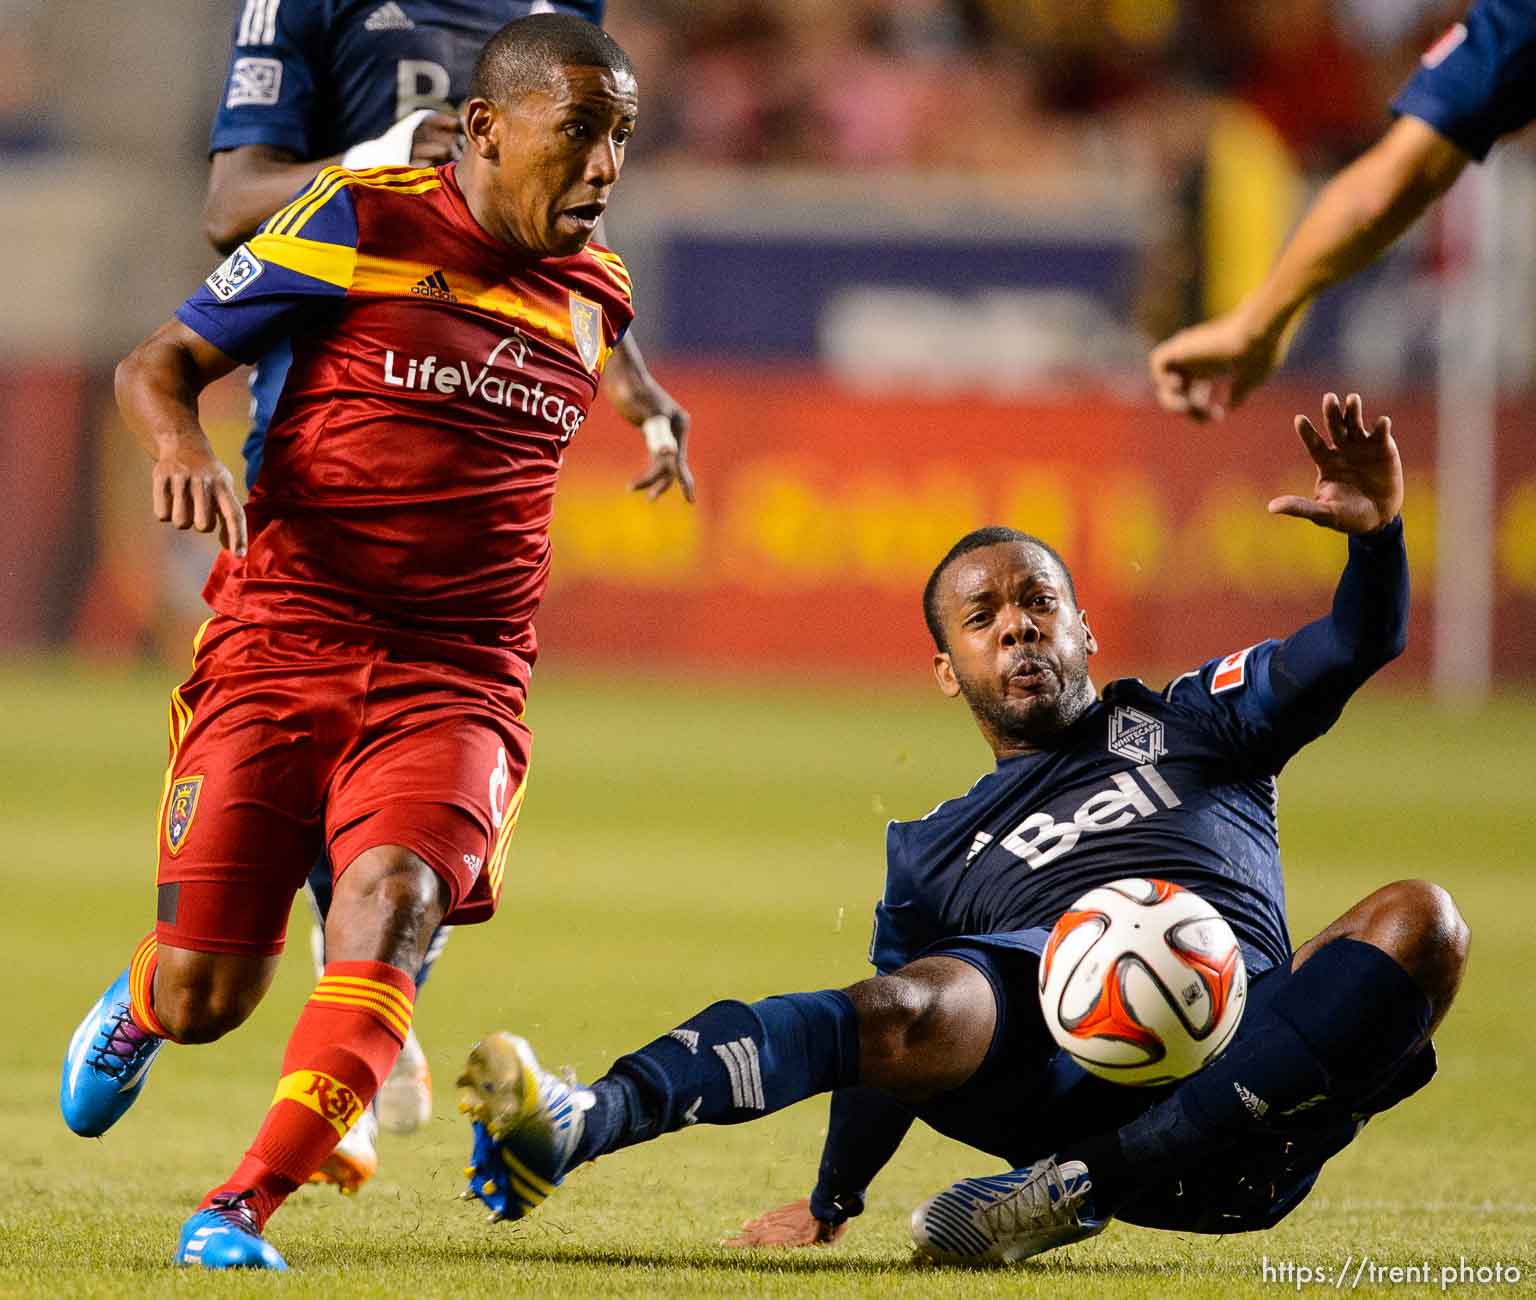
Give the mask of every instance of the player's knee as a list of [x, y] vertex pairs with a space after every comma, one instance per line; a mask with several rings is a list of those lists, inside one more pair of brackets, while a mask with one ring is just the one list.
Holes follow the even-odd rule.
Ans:
[[932, 985], [897, 974], [863, 982], [851, 995], [859, 1012], [861, 1055], [867, 1069], [873, 1060], [899, 1060], [928, 1035], [939, 1008], [939, 995]]
[[193, 986], [167, 989], [156, 988], [155, 1015], [174, 1041], [185, 1044], [203, 1044], [216, 1041], [244, 1023], [261, 999], [258, 991]]
[[1373, 897], [1373, 917], [1366, 936], [1390, 954], [1437, 1001], [1448, 1001], [1459, 983], [1469, 952], [1470, 930], [1447, 889], [1427, 880], [1401, 880], [1385, 887]]
[[394, 847], [365, 852], [339, 877], [327, 923], [327, 948], [333, 960], [363, 959], [410, 963], [419, 960], [448, 906], [447, 890], [440, 878], [415, 854]]

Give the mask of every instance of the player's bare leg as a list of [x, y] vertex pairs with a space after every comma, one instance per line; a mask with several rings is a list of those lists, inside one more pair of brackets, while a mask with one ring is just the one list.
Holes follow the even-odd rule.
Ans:
[[1301, 946], [1293, 957], [1292, 970], [1296, 969], [1326, 945], [1340, 938], [1354, 939], [1379, 949], [1396, 962], [1430, 1000], [1431, 1012], [1428, 1034], [1432, 1034], [1444, 1019], [1460, 987], [1470, 948], [1470, 931], [1446, 889], [1426, 880], [1397, 881], [1373, 892]]
[[157, 969], [153, 979], [153, 1010], [170, 1039], [181, 1044], [212, 1043], [242, 1025], [256, 1009], [270, 987], [280, 960], [277, 956], [205, 953], [159, 944]]
[[211, 1191], [182, 1229], [176, 1262], [214, 1267], [283, 1267], [281, 1258], [260, 1235], [267, 1218], [326, 1160], [342, 1136], [357, 1122], [396, 1059], [410, 1025], [415, 988], [412, 977], [449, 902], [446, 886], [420, 857], [404, 848], [387, 844], [362, 852], [338, 878], [327, 924], [327, 965], [289, 1040], [274, 1101], [252, 1145], [229, 1179]]
[[[1350, 1139], [1357, 1116], [1388, 1107], [1428, 1081], [1434, 1061], [1421, 1059], [1432, 1031], [1444, 1018], [1460, 985], [1469, 949], [1469, 930], [1446, 890], [1425, 881], [1398, 881], [1370, 894], [1297, 950], [1289, 972], [1274, 972], [1263, 1006], [1252, 1005], [1234, 1046], [1152, 1108], [1117, 1131], [1067, 1143], [1065, 1150], [998, 1180], [963, 1180], [914, 1211], [912, 1231], [922, 1252], [949, 1263], [995, 1263], [1021, 1259], [1086, 1235], [1075, 1228], [1099, 1229], [1122, 1207], [1192, 1176], [1207, 1160], [1239, 1149], [1320, 1106], [1343, 1110], [1343, 1136], [1318, 1162]], [[1299, 1145], [1320, 1139], [1296, 1130]], [[994, 1196], [981, 1185], [999, 1182]]]
[[261, 955], [211, 954], [160, 944], [152, 932], [140, 943], [129, 966], [96, 1002], [76, 1029], [65, 1058], [60, 1090], [60, 1109], [69, 1127], [80, 1136], [100, 1137], [122, 1117], [141, 1093], [150, 1069], [165, 1043], [212, 1043], [244, 1022], [266, 994], [276, 970], [277, 957]]
[[950, 956], [919, 958], [892, 975], [868, 979], [845, 990], [859, 1014], [859, 1083], [877, 1089], [914, 1106], [963, 1085], [982, 1064], [993, 1038], [997, 1017], [996, 999], [986, 978], [970, 963]]

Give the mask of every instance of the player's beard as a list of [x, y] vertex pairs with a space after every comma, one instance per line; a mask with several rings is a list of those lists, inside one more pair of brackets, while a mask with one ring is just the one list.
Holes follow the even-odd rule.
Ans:
[[1009, 746], [1039, 747], [1071, 726], [1093, 703], [1094, 693], [1085, 662], [1059, 666], [1035, 659], [1031, 666], [1049, 674], [1050, 687], [1023, 698], [1009, 695], [1006, 676], [1000, 686], [996, 678], [978, 679], [956, 678], [962, 695], [981, 728]]

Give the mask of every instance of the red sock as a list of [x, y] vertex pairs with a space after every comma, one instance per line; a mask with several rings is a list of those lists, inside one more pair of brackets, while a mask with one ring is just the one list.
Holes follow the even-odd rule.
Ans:
[[323, 1163], [370, 1102], [394, 1064], [410, 1026], [415, 988], [413, 980], [398, 968], [381, 962], [330, 962], [302, 1011], [287, 1047], [274, 1100], [253, 1143], [230, 1178], [210, 1192], [198, 1208], [206, 1208], [216, 1194], [249, 1190], [254, 1194], [249, 1204], [260, 1224]]
[[136, 949], [131, 960], [129, 971], [130, 1015], [135, 1024], [143, 1031], [162, 1038], [171, 1039], [156, 1015], [153, 1006], [154, 979], [158, 964], [158, 948], [156, 934], [152, 931]]

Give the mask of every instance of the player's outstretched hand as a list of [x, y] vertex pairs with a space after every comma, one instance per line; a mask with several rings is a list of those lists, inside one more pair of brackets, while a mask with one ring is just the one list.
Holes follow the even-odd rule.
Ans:
[[1164, 409], [1200, 421], [1223, 418], [1227, 410], [1238, 406], [1253, 389], [1261, 385], [1282, 359], [1282, 333], [1254, 329], [1237, 310], [1178, 332], [1151, 351], [1148, 363], [1157, 400]]
[[1318, 470], [1312, 497], [1280, 496], [1268, 502], [1269, 512], [1302, 518], [1331, 529], [1355, 536], [1374, 531], [1390, 523], [1401, 511], [1404, 492], [1403, 472], [1389, 417], [1380, 416], [1368, 430], [1365, 424], [1361, 397], [1352, 393], [1342, 402], [1331, 392], [1323, 398], [1322, 411], [1326, 438], [1305, 416], [1297, 415], [1294, 426]]
[[833, 1244], [845, 1234], [849, 1223], [830, 1224], [813, 1217], [807, 1197], [766, 1213], [745, 1223], [739, 1235], [724, 1242], [725, 1246], [733, 1248], [774, 1247], [800, 1247]]
[[193, 529], [203, 533], [218, 532], [221, 545], [237, 556], [245, 556], [247, 548], [247, 521], [230, 472], [217, 458], [204, 441], [201, 446], [184, 442], [161, 452], [154, 466], [152, 480], [153, 508], [156, 518], [180, 530]]

